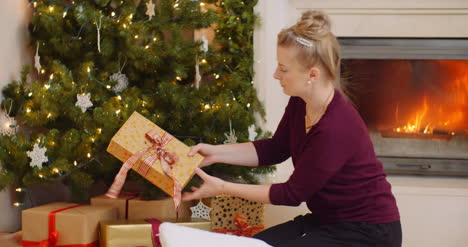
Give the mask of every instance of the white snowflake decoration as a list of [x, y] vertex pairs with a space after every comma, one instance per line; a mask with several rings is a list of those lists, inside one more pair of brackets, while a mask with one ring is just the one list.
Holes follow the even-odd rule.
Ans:
[[28, 151], [27, 154], [31, 159], [30, 166], [33, 167], [37, 167], [41, 169], [42, 169], [42, 163], [48, 162], [48, 158], [45, 154], [47, 150], [45, 147], [41, 148], [40, 148], [38, 143], [36, 143], [32, 151]]
[[198, 204], [196, 206], [192, 207], [190, 207], [190, 209], [192, 213], [191, 218], [198, 218], [205, 219], [211, 221], [210, 215], [210, 211], [213, 209], [207, 206], [200, 200]]
[[226, 133], [223, 134], [225, 135], [227, 139], [224, 142], [224, 144], [233, 144], [237, 143], [237, 138], [235, 132], [236, 131], [232, 129], [231, 120], [229, 120], [229, 124], [230, 128], [229, 135]]
[[149, 16], [149, 20], [151, 20], [154, 15], [155, 17], [155, 4], [151, 1], [153, 0], [151, 0], [147, 3], [146, 4], [147, 10], [145, 14], [148, 16]]
[[120, 93], [121, 92], [127, 88], [129, 83], [128, 79], [126, 75], [121, 73], [122, 72], [117, 72], [110, 76], [110, 80], [112, 81], [116, 81], [117, 83], [117, 84], [113, 86], [112, 90], [116, 93]]
[[17, 123], [15, 119], [11, 117], [5, 112], [6, 113], [0, 113], [0, 134], [3, 135], [10, 136], [15, 134], [16, 133], [16, 129]]
[[251, 127], [250, 125], [248, 129], [249, 135], [249, 139], [250, 141], [254, 141], [257, 135], [256, 131], [255, 130], [255, 125], [251, 125]]
[[37, 45], [35, 57], [34, 56], [35, 61], [35, 65], [34, 65], [38, 72], [39, 74], [41, 69], [42, 68], [40, 62], [40, 57], [38, 52], [39, 48], [39, 42], [37, 42]]
[[91, 95], [92, 94], [88, 93], [86, 94], [77, 94], [77, 101], [75, 105], [82, 109], [83, 114], [89, 107], [93, 106], [93, 105], [90, 99]]

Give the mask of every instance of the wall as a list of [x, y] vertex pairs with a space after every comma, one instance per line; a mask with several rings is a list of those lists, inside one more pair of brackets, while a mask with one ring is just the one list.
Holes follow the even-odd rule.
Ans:
[[[0, 3], [0, 83], [0, 89], [9, 83], [12, 79], [18, 79], [21, 66], [28, 58], [25, 53], [25, 30], [27, 23], [27, 0], [2, 0]], [[10, 232], [18, 230], [20, 225], [19, 211], [11, 206], [13, 202], [11, 200], [11, 189], [9, 188], [0, 192], [0, 232]], [[0, 95], [0, 102], [3, 97], [4, 96]]]
[[[468, 21], [468, 2], [463, 0], [398, 0], [394, 1], [380, 0], [331, 0], [327, 1], [309, 0], [260, 0], [257, 9], [263, 24], [256, 29], [254, 46], [256, 63], [255, 68], [256, 74], [255, 83], [260, 99], [265, 105], [267, 116], [263, 126], [270, 131], [274, 131], [283, 113], [287, 100], [277, 82], [272, 76], [276, 63], [276, 36], [280, 29], [295, 23], [301, 12], [307, 9], [320, 9], [330, 14], [334, 32], [337, 36], [360, 37], [468, 37], [468, 30], [464, 26]], [[403, 176], [388, 176], [400, 210], [403, 232], [403, 247], [467, 246], [468, 238], [466, 231], [468, 227], [468, 178], [450, 178]], [[272, 206], [266, 206], [265, 222], [267, 227], [281, 223], [298, 215], [308, 212], [305, 205], [296, 208]], [[271, 178], [271, 182], [281, 182], [287, 180], [292, 170], [290, 160], [278, 165], [279, 169]]]

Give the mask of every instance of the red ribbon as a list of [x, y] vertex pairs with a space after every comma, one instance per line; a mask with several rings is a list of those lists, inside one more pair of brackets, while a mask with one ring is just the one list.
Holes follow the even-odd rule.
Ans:
[[154, 247], [160, 247], [162, 246], [160, 242], [159, 232], [159, 228], [162, 223], [162, 222], [156, 219], [152, 218], [150, 219], [145, 219], [145, 221], [146, 221], [152, 225], [152, 238]]
[[236, 229], [224, 229], [226, 228], [214, 229], [212, 230], [213, 232], [224, 233], [240, 236], [252, 237], [253, 236], [257, 233], [263, 230], [264, 230], [264, 226], [262, 224], [260, 225], [256, 225], [250, 226], [248, 222], [248, 217], [244, 215], [238, 214], [234, 217], [234, 225], [238, 228]]
[[59, 232], [56, 229], [56, 214], [63, 211], [74, 208], [82, 206], [86, 206], [83, 204], [77, 204], [79, 205], [75, 205], [61, 209], [50, 212], [48, 218], [48, 239], [43, 240], [39, 242], [31, 241], [24, 241], [23, 239], [22, 243], [23, 247], [97, 247], [98, 245], [97, 241], [87, 244], [79, 244], [61, 245], [57, 245], [58, 240], [59, 236]]
[[130, 157], [122, 166], [115, 178], [113, 183], [105, 195], [111, 198], [117, 198], [125, 182], [129, 170], [141, 159], [142, 163], [138, 169], [137, 172], [143, 176], [146, 176], [152, 165], [159, 159], [164, 173], [173, 180], [174, 185], [173, 194], [174, 205], [176, 210], [177, 216], [181, 202], [181, 196], [182, 186], [172, 174], [172, 165], [177, 162], [177, 156], [175, 153], [166, 151], [163, 147], [171, 141], [173, 137], [166, 132], [161, 136], [157, 135], [157, 130], [152, 130], [146, 133], [146, 138], [153, 142], [153, 145], [137, 152]]

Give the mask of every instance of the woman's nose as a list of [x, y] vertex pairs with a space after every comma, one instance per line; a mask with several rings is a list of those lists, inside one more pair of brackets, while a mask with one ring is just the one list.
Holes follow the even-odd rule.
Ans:
[[275, 70], [274, 74], [273, 75], [274, 78], [278, 80], [280, 80], [280, 76], [278, 72], [278, 70]]

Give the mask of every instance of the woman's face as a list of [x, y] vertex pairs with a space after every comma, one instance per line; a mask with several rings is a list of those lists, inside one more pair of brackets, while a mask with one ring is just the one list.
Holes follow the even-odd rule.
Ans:
[[295, 48], [291, 48], [278, 46], [277, 49], [277, 58], [278, 64], [274, 76], [275, 79], [279, 80], [284, 93], [290, 96], [298, 96], [303, 95], [306, 88], [310, 73], [300, 64], [296, 58], [296, 54], [297, 50]]

